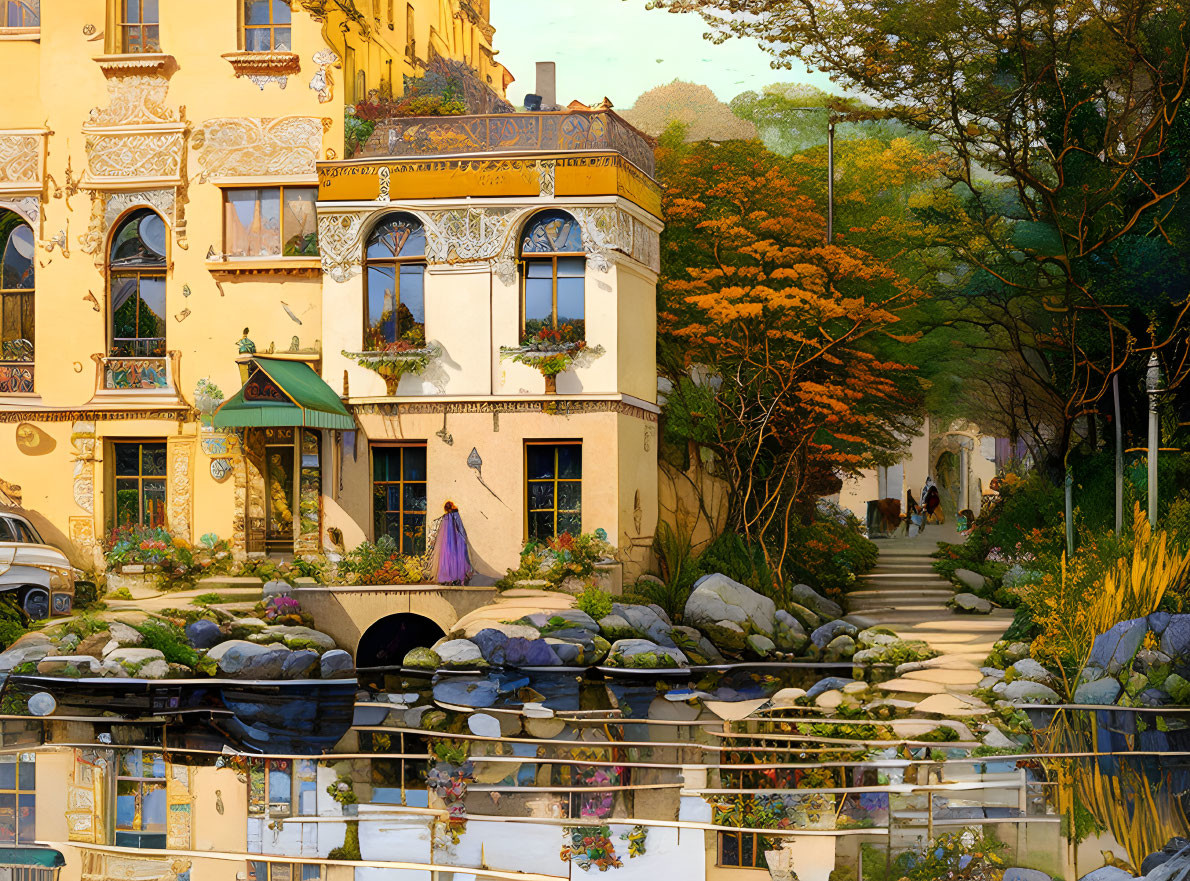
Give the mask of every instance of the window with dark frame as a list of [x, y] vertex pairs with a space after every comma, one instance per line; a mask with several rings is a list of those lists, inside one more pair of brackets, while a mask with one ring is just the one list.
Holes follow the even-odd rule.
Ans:
[[243, 50], [250, 52], [291, 51], [291, 21], [292, 13], [288, 0], [244, 0], [243, 11]]
[[161, 527], [165, 525], [167, 490], [166, 465], [166, 444], [162, 442], [112, 442], [114, 469], [115, 509], [115, 526]]
[[232, 257], [318, 257], [316, 202], [317, 186], [272, 186], [268, 187], [231, 188], [224, 189], [224, 255]]
[[764, 869], [768, 868], [764, 854], [766, 850], [772, 849], [771, 843], [765, 836], [755, 832], [731, 832], [719, 831], [718, 836], [717, 866], [730, 867]]
[[402, 554], [418, 556], [426, 552], [427, 471], [427, 449], [425, 443], [394, 446], [376, 446], [372, 447], [373, 467], [373, 493], [374, 539], [387, 535], [393, 538]]
[[424, 229], [418, 220], [409, 214], [397, 214], [385, 218], [374, 228], [368, 239], [365, 251], [365, 272], [366, 278], [364, 347], [366, 351], [378, 351], [400, 344], [417, 349], [426, 344], [424, 280], [426, 266], [425, 253], [426, 243]]
[[118, 227], [112, 239], [109, 263], [109, 291], [111, 318], [111, 338], [110, 355], [118, 357], [159, 357], [165, 355], [166, 337], [166, 225], [160, 216], [147, 208], [130, 213]]
[[31, 753], [0, 755], [0, 845], [30, 845], [36, 842], [35, 808], [36, 804], [36, 775], [35, 754]]
[[117, 770], [115, 824], [117, 846], [156, 848], [165, 846], [167, 826], [166, 765], [163, 754], [139, 749], [132, 749], [119, 752]]
[[159, 0], [120, 0], [120, 20], [118, 24], [120, 37], [120, 51], [125, 54], [148, 53], [160, 53], [159, 26]]
[[311, 816], [317, 814], [317, 764], [314, 760], [296, 759], [249, 759], [248, 816], [278, 818], [297, 816]]
[[554, 337], [556, 342], [575, 342], [585, 340], [585, 281], [586, 261], [580, 228], [575, 218], [563, 211], [547, 211], [535, 215], [525, 227], [520, 248], [522, 299], [522, 342], [545, 334]]
[[548, 540], [565, 533], [576, 535], [581, 532], [582, 466], [582, 442], [567, 442], [527, 442], [525, 450], [526, 476], [526, 536], [531, 539]]
[[12, 211], [0, 211], [0, 298], [0, 362], [33, 362], [34, 353], [35, 273], [34, 257], [35, 249], [34, 234], [28, 223]]

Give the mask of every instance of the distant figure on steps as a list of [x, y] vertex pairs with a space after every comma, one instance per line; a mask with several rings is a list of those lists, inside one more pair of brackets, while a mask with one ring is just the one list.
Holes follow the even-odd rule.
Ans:
[[922, 493], [927, 522], [944, 523], [940, 492], [932, 477], [927, 477]]

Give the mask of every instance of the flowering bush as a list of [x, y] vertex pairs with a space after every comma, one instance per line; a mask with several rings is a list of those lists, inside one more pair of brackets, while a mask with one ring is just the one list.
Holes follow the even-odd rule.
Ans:
[[265, 620], [278, 624], [284, 624], [301, 625], [303, 621], [299, 602], [295, 598], [287, 596], [273, 596], [265, 604], [264, 616]]
[[561, 849], [560, 858], [565, 862], [573, 862], [586, 872], [594, 865], [602, 872], [610, 868], [620, 868], [623, 862], [616, 856], [614, 844], [610, 837], [610, 826], [605, 826], [577, 827], [566, 830], [569, 836], [569, 842]]
[[969, 831], [939, 835], [921, 852], [909, 852], [899, 855], [894, 864], [894, 871], [890, 876], [906, 881], [939, 881], [944, 878], [959, 881], [992, 881], [1002, 876], [1004, 861], [1000, 854], [1005, 845], [992, 835], [981, 830], [979, 834]]
[[614, 557], [615, 549], [608, 541], [606, 531], [599, 529], [592, 533], [573, 535], [566, 533], [545, 541], [533, 539], [526, 543], [521, 553], [520, 566], [514, 570], [509, 570], [496, 586], [504, 589], [514, 586], [517, 581], [536, 580], [549, 582], [550, 587], [557, 589], [569, 578], [585, 579], [594, 572], [597, 563]]
[[339, 564], [339, 572], [346, 577], [348, 583], [371, 585], [402, 584], [416, 584], [424, 582], [429, 573], [424, 557], [403, 555], [390, 535], [384, 535], [375, 543], [365, 541], [346, 554]]
[[604, 352], [601, 346], [590, 348], [585, 340], [585, 329], [580, 321], [555, 327], [545, 325], [533, 326], [527, 325], [526, 330], [529, 334], [520, 347], [501, 347], [501, 356], [518, 363], [523, 363], [533, 367], [546, 377], [555, 376], [571, 368], [578, 357], [585, 351], [596, 357]]

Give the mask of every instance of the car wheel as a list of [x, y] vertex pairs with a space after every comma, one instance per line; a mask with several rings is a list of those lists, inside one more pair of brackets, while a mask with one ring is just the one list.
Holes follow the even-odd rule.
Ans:
[[50, 614], [50, 597], [47, 591], [38, 587], [32, 587], [27, 590], [22, 599], [22, 607], [31, 620], [43, 620], [48, 618]]

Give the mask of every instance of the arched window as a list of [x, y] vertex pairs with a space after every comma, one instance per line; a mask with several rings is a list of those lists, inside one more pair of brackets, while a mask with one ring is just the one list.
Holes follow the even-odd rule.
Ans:
[[365, 256], [366, 277], [364, 347], [368, 351], [379, 351], [399, 342], [416, 347], [425, 346], [425, 302], [424, 298], [425, 236], [421, 223], [410, 214], [395, 214], [384, 218], [373, 230], [367, 241]]
[[246, 52], [291, 51], [291, 10], [288, 0], [244, 0], [243, 27], [243, 47]]
[[165, 315], [166, 225], [159, 215], [149, 209], [140, 209], [130, 214], [121, 222], [112, 239], [109, 264], [109, 289], [111, 316], [111, 354], [117, 356], [160, 356], [165, 354]]
[[35, 28], [40, 26], [40, 5], [39, 0], [1, 0], [4, 13], [4, 28]]
[[573, 216], [563, 211], [547, 211], [534, 216], [525, 227], [520, 250], [522, 263], [522, 341], [536, 337], [543, 331], [555, 331], [560, 342], [585, 340], [585, 317], [584, 284], [586, 259], [579, 225]]
[[2, 251], [0, 258], [0, 342], [2, 349], [0, 360], [7, 362], [32, 362], [34, 354], [34, 298], [35, 294], [34, 237], [32, 229], [24, 219], [10, 211], [1, 211], [0, 216], [0, 244]]

